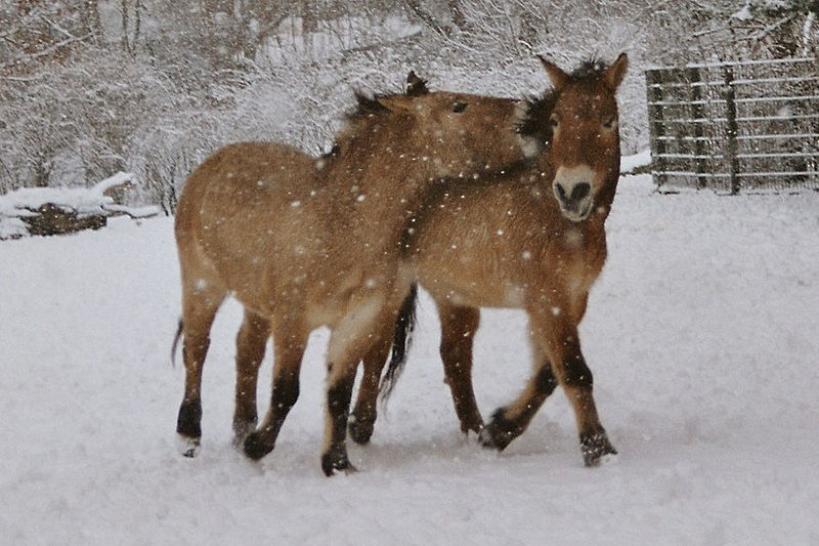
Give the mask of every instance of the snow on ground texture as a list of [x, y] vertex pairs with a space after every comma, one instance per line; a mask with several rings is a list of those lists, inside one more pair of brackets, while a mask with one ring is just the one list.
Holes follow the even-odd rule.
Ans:
[[[438, 324], [431, 301], [422, 298], [415, 348], [386, 418], [380, 415], [371, 447], [351, 447], [351, 457], [361, 473], [325, 479], [319, 466], [323, 418], [323, 361], [327, 332], [315, 333], [302, 371], [302, 396], [283, 429], [276, 450], [259, 464], [248, 463], [231, 445], [234, 337], [242, 316], [238, 304], [229, 302], [217, 319], [205, 372], [203, 449], [198, 459], [187, 460], [176, 454], [174, 428], [183, 385], [183, 368], [170, 369], [168, 353], [179, 310], [178, 276], [171, 220], [112, 221], [110, 229], [57, 238], [19, 240], [0, 244], [0, 542], [11, 544], [535, 544], [819, 544], [818, 374], [819, 250], [819, 195], [719, 197], [711, 193], [654, 194], [646, 177], [623, 179], [609, 224], [610, 261], [594, 290], [581, 331], [586, 357], [595, 374], [598, 409], [621, 456], [612, 464], [596, 469], [583, 468], [571, 412], [562, 393], [547, 402], [525, 434], [499, 457], [461, 438], [437, 354]], [[485, 416], [518, 393], [529, 370], [523, 317], [515, 311], [485, 312], [476, 347], [476, 391]], [[269, 353], [259, 387], [263, 410], [269, 397]]]

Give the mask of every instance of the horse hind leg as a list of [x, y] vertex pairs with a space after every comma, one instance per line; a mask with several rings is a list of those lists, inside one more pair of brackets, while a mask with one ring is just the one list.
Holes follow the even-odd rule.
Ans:
[[263, 317], [246, 309], [241, 327], [237, 337], [235, 408], [233, 420], [234, 440], [234, 445], [239, 446], [244, 442], [246, 436], [252, 432], [256, 427], [258, 419], [256, 398], [259, 368], [264, 358], [267, 340], [270, 336], [270, 322]]
[[437, 301], [442, 330], [440, 353], [444, 365], [445, 382], [449, 385], [462, 432], [467, 433], [471, 431], [479, 433], [483, 427], [483, 421], [476, 402], [472, 381], [472, 352], [475, 333], [479, 325], [480, 313], [478, 309], [451, 305]]
[[306, 347], [308, 332], [303, 328], [292, 325], [286, 328], [274, 327], [273, 339], [274, 343], [274, 359], [273, 382], [270, 407], [260, 428], [246, 437], [244, 441], [244, 453], [253, 460], [259, 460], [273, 450], [280, 430], [290, 410], [298, 400], [300, 389], [299, 378], [302, 359]]
[[[397, 320], [393, 322], [385, 321], [380, 328], [371, 335], [372, 345], [363, 360], [363, 375], [354, 411], [349, 421], [349, 433], [355, 442], [361, 444], [368, 443], [372, 435], [377, 414], [377, 408], [379, 395], [388, 396], [398, 373], [406, 360], [412, 331], [414, 327], [414, 318], [418, 287], [413, 285], [401, 304]], [[392, 359], [390, 363], [390, 377], [380, 377], [392, 349]]]
[[374, 341], [371, 334], [378, 329], [381, 324], [394, 324], [401, 301], [397, 301], [389, 313], [382, 296], [373, 296], [358, 302], [333, 330], [328, 351], [328, 369], [325, 441], [321, 462], [325, 475], [330, 476], [339, 471], [355, 471], [354, 467], [350, 464], [345, 443], [349, 409], [355, 377], [357, 365], [379, 340]]
[[200, 444], [202, 410], [201, 399], [201, 388], [203, 367], [210, 343], [209, 333], [216, 313], [225, 297], [226, 292], [214, 286], [208, 286], [201, 282], [197, 288], [183, 289], [183, 356], [185, 367], [185, 387], [184, 396], [178, 412], [177, 430], [181, 443], [181, 452], [187, 457], [195, 457]]
[[348, 425], [350, 436], [356, 443], [363, 445], [369, 442], [374, 430], [374, 426], [377, 416], [377, 402], [379, 391], [379, 385], [382, 372], [388, 358], [391, 345], [387, 334], [378, 337], [373, 346], [363, 359], [363, 373], [354, 409]]

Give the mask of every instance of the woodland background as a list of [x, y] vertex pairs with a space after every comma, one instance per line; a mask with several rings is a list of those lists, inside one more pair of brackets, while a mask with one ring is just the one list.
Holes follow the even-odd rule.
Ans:
[[410, 68], [431, 81], [431, 86], [514, 97], [542, 92], [547, 83], [532, 56], [543, 53], [567, 68], [590, 56], [610, 60], [623, 49], [630, 54], [631, 71], [620, 93], [624, 154], [646, 148], [648, 140], [643, 69], [649, 65], [815, 55], [819, 0], [305, 0], [286, 2], [254, 0], [0, 0], [0, 194], [22, 187], [85, 186], [123, 170], [136, 173], [137, 186], [129, 200], [157, 205], [172, 214], [180, 187], [190, 170], [214, 149], [228, 142], [253, 139], [286, 141], [317, 155], [331, 143], [342, 113], [352, 105], [352, 90], [397, 91]]

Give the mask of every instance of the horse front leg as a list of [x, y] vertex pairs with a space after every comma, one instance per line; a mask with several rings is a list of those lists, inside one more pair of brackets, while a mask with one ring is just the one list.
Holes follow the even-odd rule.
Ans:
[[616, 455], [617, 451], [610, 442], [606, 432], [600, 421], [593, 395], [593, 376], [582, 353], [577, 330], [577, 323], [566, 314], [544, 320], [542, 314], [536, 321], [540, 337], [544, 343], [544, 348], [550, 355], [554, 374], [563, 388], [575, 414], [582, 455], [586, 466], [596, 466], [606, 455]]
[[542, 344], [538, 342], [534, 329], [532, 329], [531, 345], [533, 354], [533, 363], [534, 373], [528, 382], [526, 387], [514, 402], [497, 409], [494, 413], [491, 420], [481, 432], [479, 440], [485, 447], [498, 449], [500, 452], [525, 431], [534, 416], [545, 401], [554, 391], [559, 383], [553, 372], [551, 364], [543, 349]]

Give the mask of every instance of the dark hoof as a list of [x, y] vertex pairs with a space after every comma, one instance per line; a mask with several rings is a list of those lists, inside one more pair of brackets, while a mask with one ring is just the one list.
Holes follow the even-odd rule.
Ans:
[[183, 437], [198, 439], [202, 436], [201, 425], [202, 413], [201, 404], [201, 400], [183, 401], [179, 410], [176, 431]]
[[479, 432], [479, 441], [484, 447], [489, 448], [496, 449], [500, 451], [504, 450], [511, 442], [514, 439], [522, 433], [521, 428], [512, 421], [506, 418], [504, 414], [504, 409], [500, 408], [494, 413], [491, 421]]
[[611, 444], [608, 439], [605, 431], [601, 429], [599, 432], [585, 435], [581, 435], [580, 441], [581, 445], [581, 450], [583, 457], [585, 466], [590, 467], [598, 466], [607, 456], [617, 455], [617, 451]]
[[370, 442], [374, 429], [374, 420], [366, 420], [351, 418], [348, 425], [348, 428], [350, 436], [357, 444], [364, 445]]
[[334, 449], [322, 456], [322, 470], [327, 477], [331, 477], [337, 472], [341, 471], [348, 475], [358, 470], [350, 463], [345, 449], [343, 447], [340, 449]]
[[272, 451], [274, 447], [274, 445], [265, 441], [260, 432], [253, 432], [246, 437], [244, 441], [244, 453], [251, 459], [257, 461]]
[[485, 427], [482, 421], [477, 423], [461, 423], [461, 431], [464, 435], [469, 436], [473, 433], [479, 436]]

